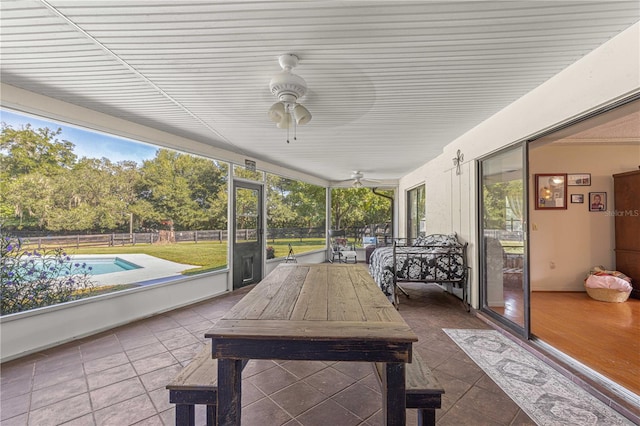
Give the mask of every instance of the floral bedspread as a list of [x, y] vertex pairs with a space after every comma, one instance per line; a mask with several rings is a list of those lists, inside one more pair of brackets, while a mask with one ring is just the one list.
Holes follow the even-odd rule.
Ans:
[[[421, 245], [396, 247], [398, 281], [416, 281], [441, 283], [454, 282], [462, 283], [466, 275], [463, 246], [453, 236], [437, 234], [425, 237], [421, 240], [415, 241]], [[393, 303], [395, 298], [393, 279], [393, 247], [380, 247], [375, 249], [371, 255], [369, 269], [370, 273], [387, 298]]]

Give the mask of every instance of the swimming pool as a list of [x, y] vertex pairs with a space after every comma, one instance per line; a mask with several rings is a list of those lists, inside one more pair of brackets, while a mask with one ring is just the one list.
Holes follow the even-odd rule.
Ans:
[[[111, 274], [132, 271], [143, 268], [142, 266], [115, 256], [90, 256], [72, 256], [68, 257], [64, 260], [58, 260], [48, 257], [36, 257], [24, 260], [22, 259], [15, 264], [10, 265], [8, 271], [10, 277], [17, 276], [24, 280], [29, 281], [48, 279], [53, 279], [75, 275], [88, 275], [94, 277]], [[3, 266], [3, 276], [5, 271]]]
[[87, 270], [90, 275], [98, 275], [119, 272], [128, 271], [141, 268], [142, 267], [118, 257], [102, 257], [98, 258], [94, 257], [73, 257], [72, 259], [73, 265], [86, 265], [85, 269]]

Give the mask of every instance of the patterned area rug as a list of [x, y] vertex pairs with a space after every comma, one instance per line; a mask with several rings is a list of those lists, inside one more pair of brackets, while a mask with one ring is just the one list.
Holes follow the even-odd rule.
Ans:
[[444, 329], [445, 333], [504, 390], [537, 424], [554, 426], [561, 425], [633, 425], [630, 421], [609, 407], [549, 366], [495, 330]]

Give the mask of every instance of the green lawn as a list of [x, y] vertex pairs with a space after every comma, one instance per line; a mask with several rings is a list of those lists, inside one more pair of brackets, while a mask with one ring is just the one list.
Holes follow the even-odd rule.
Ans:
[[[67, 249], [68, 254], [146, 254], [166, 260], [185, 264], [198, 265], [202, 267], [188, 272], [197, 273], [221, 268], [227, 265], [227, 242], [186, 242], [171, 244], [138, 244], [131, 246], [97, 247], [74, 249]], [[292, 245], [295, 254], [321, 249], [325, 248], [325, 240], [321, 238], [314, 239], [280, 239], [273, 242], [269, 241], [267, 245], [275, 248], [275, 257], [285, 257], [288, 253], [288, 243]]]
[[268, 241], [266, 245], [274, 247], [276, 257], [285, 257], [288, 253], [288, 245], [290, 242], [295, 254], [299, 254], [311, 251], [325, 249], [325, 238], [318, 238], [302, 239], [302, 242], [298, 237], [293, 239], [278, 239], [274, 242]]

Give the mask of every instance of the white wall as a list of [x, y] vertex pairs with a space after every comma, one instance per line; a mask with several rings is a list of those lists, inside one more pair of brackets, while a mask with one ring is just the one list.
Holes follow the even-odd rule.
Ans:
[[[632, 145], [545, 145], [537, 148], [533, 143], [530, 150], [530, 206], [534, 205], [535, 185], [533, 176], [538, 173], [591, 173], [591, 186], [568, 186], [567, 209], [553, 210], [530, 210], [530, 281], [532, 290], [557, 291], [584, 291], [583, 281], [591, 266], [602, 265], [607, 269], [615, 269], [615, 256], [614, 249], [615, 237], [614, 216], [610, 214], [614, 210], [613, 185], [613, 174], [637, 169], [640, 162], [640, 144]], [[589, 192], [607, 192], [606, 212], [589, 212]], [[570, 194], [584, 194], [584, 204], [571, 204]]]
[[[532, 136], [640, 91], [640, 23], [637, 23], [595, 50], [448, 145], [440, 156], [404, 176], [399, 183], [399, 194], [422, 182], [426, 182], [427, 228], [428, 233], [456, 232], [465, 240], [470, 242], [469, 260], [472, 265], [472, 303], [478, 307], [478, 267], [473, 267], [477, 258], [476, 221], [477, 216], [475, 195], [477, 184], [474, 162], [481, 157], [516, 142], [526, 140]], [[461, 176], [455, 176], [452, 160], [459, 148], [464, 155], [464, 162]], [[403, 219], [406, 214], [405, 202], [401, 199], [399, 217]]]

